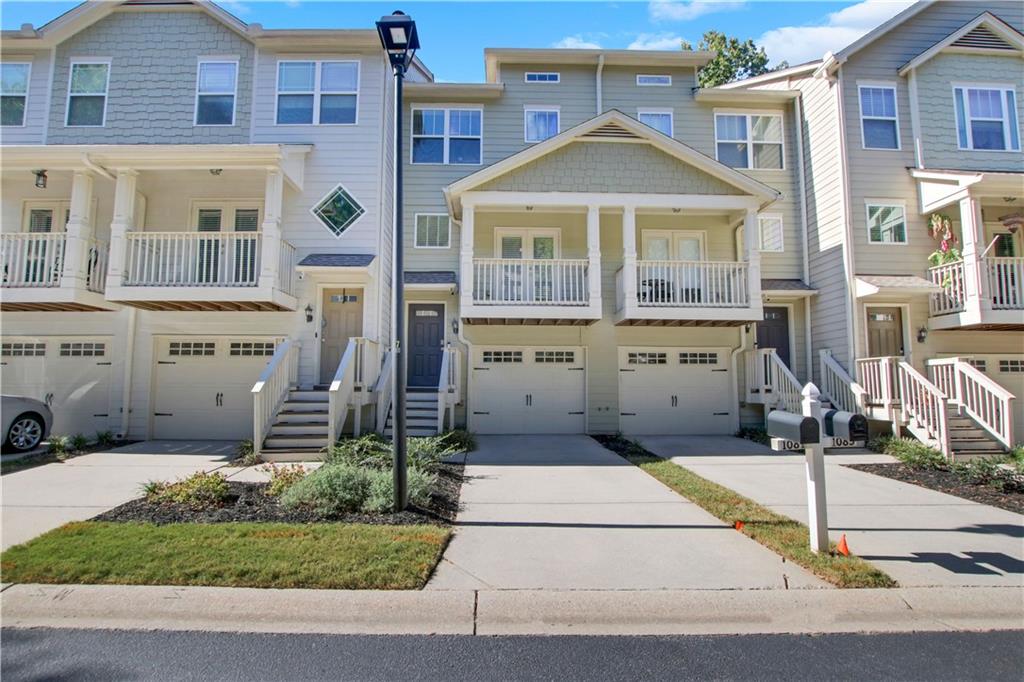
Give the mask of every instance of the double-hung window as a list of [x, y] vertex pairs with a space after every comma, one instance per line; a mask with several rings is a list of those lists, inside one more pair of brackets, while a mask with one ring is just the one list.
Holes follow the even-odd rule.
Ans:
[[199, 126], [213, 125], [234, 126], [238, 62], [227, 60], [203, 60], [198, 63], [195, 124]]
[[863, 148], [868, 149], [883, 149], [900, 150], [899, 131], [895, 86], [889, 85], [860, 85], [859, 92]]
[[102, 127], [105, 123], [105, 116], [109, 81], [110, 61], [83, 61], [72, 61], [70, 68], [66, 122], [66, 126], [85, 126]]
[[560, 115], [559, 108], [550, 106], [543, 107], [527, 105], [524, 110], [525, 121], [524, 126], [524, 138], [526, 142], [531, 143], [540, 142], [558, 134], [560, 130]]
[[719, 161], [733, 168], [750, 169], [780, 169], [784, 167], [783, 158], [782, 115], [776, 114], [719, 113], [715, 117], [716, 150]]
[[450, 222], [447, 214], [417, 214], [415, 218], [415, 248], [450, 248]]
[[6, 62], [0, 65], [0, 126], [22, 126], [25, 122], [25, 114], [31, 65], [30, 63]]
[[359, 73], [359, 63], [355, 61], [279, 61], [278, 66], [276, 123], [280, 125], [341, 124], [355, 124], [357, 120]]
[[967, 86], [954, 86], [954, 99], [959, 149], [971, 150], [1019, 151], [1021, 149], [1015, 91], [1010, 87], [994, 86], [971, 87]]
[[454, 108], [450, 109], [418, 108], [412, 110], [412, 128], [411, 161], [415, 164], [437, 164], [476, 165], [482, 162], [482, 109]]
[[638, 112], [638, 120], [670, 137], [673, 137], [673, 114], [671, 109], [640, 109]]
[[783, 221], [781, 214], [763, 214], [758, 217], [759, 239], [759, 250], [765, 252], [780, 253], [784, 251]]
[[873, 244], [907, 244], [906, 218], [906, 210], [905, 205], [901, 203], [869, 200], [866, 204], [868, 235], [869, 242]]

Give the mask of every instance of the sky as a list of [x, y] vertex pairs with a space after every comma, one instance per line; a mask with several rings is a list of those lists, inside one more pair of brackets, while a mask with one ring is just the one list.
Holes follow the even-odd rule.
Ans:
[[[412, 0], [392, 0], [388, 2], [340, 2], [325, 0], [221, 0], [217, 3], [247, 23], [260, 23], [266, 28], [371, 28], [378, 17], [400, 8], [416, 20], [422, 46], [420, 56], [440, 82], [478, 82], [484, 80], [483, 49], [487, 47], [646, 49], [676, 49], [683, 39], [696, 45], [705, 31], [714, 29], [744, 40], [750, 38], [765, 48], [773, 65], [783, 60], [795, 64], [821, 57], [827, 51], [837, 51], [911, 4], [912, 0], [808, 1], [742, 0], [618, 0], [614, 2], [468, 2], [432, 2]], [[16, 29], [26, 22], [38, 27], [78, 4], [77, 2], [0, 0], [0, 23], [3, 29]]]

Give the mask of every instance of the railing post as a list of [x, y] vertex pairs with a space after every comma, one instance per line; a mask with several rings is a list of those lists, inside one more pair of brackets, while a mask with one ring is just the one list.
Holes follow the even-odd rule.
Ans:
[[460, 307], [462, 311], [466, 311], [473, 305], [475, 280], [473, 256], [475, 207], [471, 204], [463, 204], [463, 215], [461, 227], [460, 254]]
[[636, 207], [632, 205], [625, 205], [623, 212], [622, 220], [623, 258], [622, 280], [624, 307], [627, 310], [638, 305], [637, 289], [638, 287], [636, 233]]
[[[272, 169], [267, 171], [265, 184], [264, 215], [261, 227], [262, 235], [262, 244], [260, 258], [260, 269], [259, 284], [261, 288], [272, 289], [276, 287], [280, 262], [281, 238], [281, 216], [283, 200], [284, 183], [283, 174], [279, 169]], [[293, 273], [280, 273], [282, 277], [291, 277]]]
[[136, 202], [138, 172], [130, 169], [121, 169], [117, 174], [114, 198], [114, 212], [110, 230], [109, 257], [107, 273], [106, 290], [122, 286], [127, 262], [127, 233], [133, 228]]

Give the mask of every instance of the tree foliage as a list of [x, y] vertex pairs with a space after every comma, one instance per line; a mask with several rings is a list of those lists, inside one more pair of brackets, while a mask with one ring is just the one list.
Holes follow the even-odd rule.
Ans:
[[[706, 50], [717, 52], [717, 56], [701, 69], [698, 75], [698, 82], [701, 87], [713, 87], [737, 80], [761, 75], [770, 71], [788, 67], [788, 63], [783, 62], [773, 68], [768, 68], [768, 57], [763, 47], [759, 47], [750, 39], [743, 41], [714, 30], [708, 30], [702, 37], [696, 48], [702, 51]], [[682, 49], [693, 51], [694, 47], [688, 42], [683, 40]]]

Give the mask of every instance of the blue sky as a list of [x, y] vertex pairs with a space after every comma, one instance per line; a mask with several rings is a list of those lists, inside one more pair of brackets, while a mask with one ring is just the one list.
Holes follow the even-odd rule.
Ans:
[[[838, 50], [909, 5], [911, 0], [814, 1], [730, 0], [673, 0], [598, 2], [420, 2], [413, 0], [395, 0], [387, 2], [335, 2], [324, 0], [225, 0], [218, 3], [247, 22], [263, 24], [266, 28], [370, 28], [378, 17], [400, 7], [417, 20], [423, 46], [420, 55], [440, 81], [483, 81], [483, 48], [488, 47], [588, 47], [648, 49], [674, 49], [682, 38], [696, 44], [704, 30], [715, 29], [744, 39], [751, 38], [765, 46], [772, 61], [786, 60], [793, 64], [820, 57], [826, 50]], [[39, 26], [79, 3], [75, 2], [1, 1], [2, 28], [15, 29], [25, 22]]]

